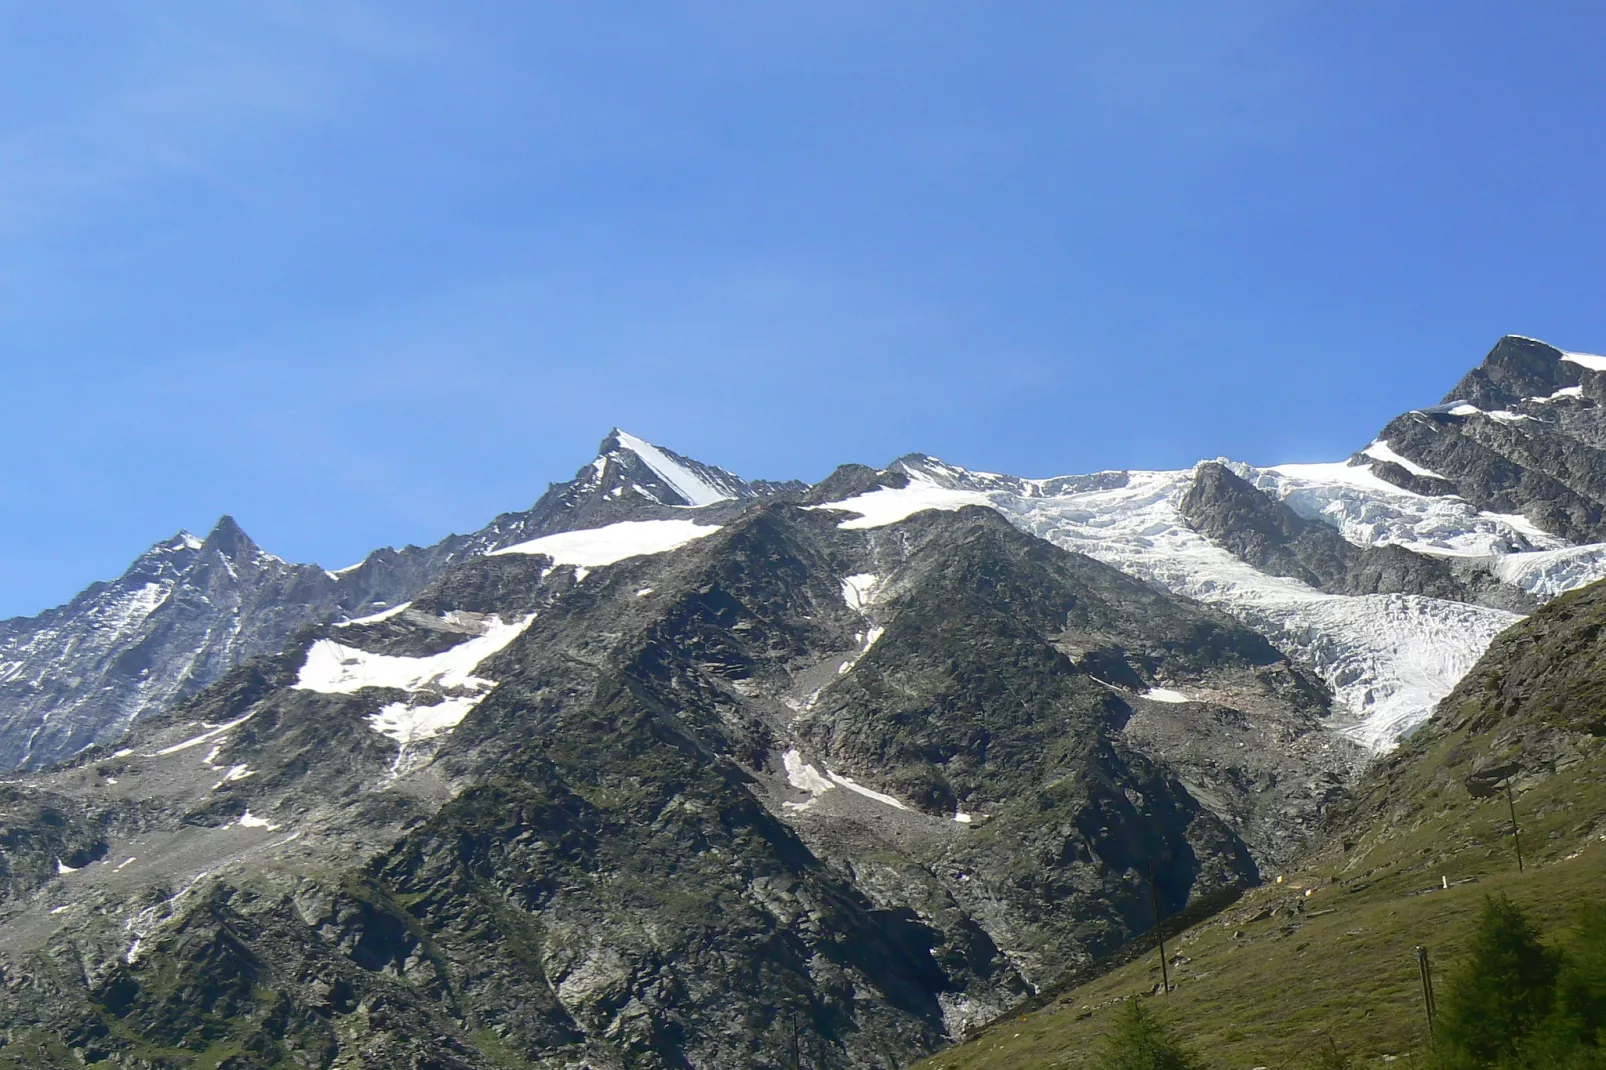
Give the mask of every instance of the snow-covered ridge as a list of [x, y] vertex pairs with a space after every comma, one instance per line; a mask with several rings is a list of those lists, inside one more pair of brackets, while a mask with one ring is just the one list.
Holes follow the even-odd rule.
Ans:
[[1606, 372], [1606, 356], [1585, 353], [1571, 352], [1564, 352], [1561, 360], [1576, 364], [1592, 371], [1601, 372]]
[[691, 468], [676, 461], [665, 452], [647, 441], [616, 428], [613, 435], [623, 447], [634, 453], [661, 479], [692, 507], [703, 507], [739, 497], [727, 488], [718, 486]]

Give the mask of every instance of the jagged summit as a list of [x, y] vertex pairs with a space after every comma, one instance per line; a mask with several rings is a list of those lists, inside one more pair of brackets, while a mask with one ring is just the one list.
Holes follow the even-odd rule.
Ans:
[[592, 466], [599, 482], [608, 484], [605, 490], [629, 492], [664, 505], [699, 508], [752, 495], [742, 480], [725, 470], [690, 459], [615, 427], [600, 445], [598, 457]]
[[1527, 398], [1553, 396], [1557, 391], [1579, 385], [1584, 366], [1567, 359], [1567, 352], [1540, 340], [1518, 335], [1507, 335], [1499, 340], [1479, 367], [1468, 373], [1443, 400], [1444, 405], [1469, 404], [1483, 410], [1503, 409]]

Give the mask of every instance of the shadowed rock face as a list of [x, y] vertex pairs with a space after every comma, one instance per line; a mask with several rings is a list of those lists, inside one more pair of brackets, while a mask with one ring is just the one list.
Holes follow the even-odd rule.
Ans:
[[[1020, 533], [990, 509], [924, 514], [871, 532], [839, 529], [840, 514], [758, 503], [714, 534], [675, 551], [577, 573], [537, 555], [484, 556], [451, 567], [404, 612], [366, 625], [307, 628], [280, 655], [238, 668], [185, 704], [142, 723], [117, 753], [101, 747], [61, 770], [12, 778], [0, 803], [9, 898], [0, 902], [0, 970], [0, 1019], [13, 1030], [0, 1054], [46, 1067], [133, 1054], [180, 1066], [182, 1052], [232, 1052], [233, 1067], [344, 1066], [357, 1051], [379, 1065], [772, 1066], [797, 1044], [806, 1065], [867, 1068], [908, 1062], [1152, 924], [1151, 865], [1167, 912], [1203, 893], [1255, 880], [1258, 859], [1279, 859], [1329, 805], [1330, 771], [1351, 759], [1321, 730], [1327, 697], [1263, 639], [1220, 614]], [[373, 728], [384, 709], [437, 701], [429, 686], [383, 685], [336, 693], [299, 687], [314, 643], [411, 659], [448, 654], [491, 620], [529, 620], [524, 632], [472, 669], [488, 689], [456, 728], [403, 749]], [[1194, 702], [1150, 700], [1159, 685], [1187, 690]]]
[[1478, 368], [1468, 373], [1444, 399], [1443, 404], [1466, 402], [1486, 411], [1507, 409], [1529, 398], [1551, 396], [1561, 389], [1579, 386], [1584, 370], [1579, 365], [1562, 361], [1563, 351], [1541, 341], [1515, 336], [1507, 336], [1499, 341]]

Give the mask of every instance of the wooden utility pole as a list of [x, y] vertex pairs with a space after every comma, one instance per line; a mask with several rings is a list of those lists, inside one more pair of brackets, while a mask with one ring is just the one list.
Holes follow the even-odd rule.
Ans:
[[1475, 798], [1482, 799], [1495, 797], [1503, 787], [1507, 796], [1508, 806], [1512, 824], [1512, 835], [1520, 874], [1525, 870], [1521, 851], [1520, 836], [1515, 810], [1513, 782], [1521, 767], [1518, 762], [1512, 761], [1502, 765], [1487, 767], [1474, 773], [1464, 780], [1468, 791]]
[[1154, 866], [1151, 860], [1149, 867], [1149, 872], [1158, 948], [1162, 973], [1162, 991], [1168, 994], [1169, 990], [1168, 968], [1164, 943], [1160, 899]]
[[1426, 1014], [1430, 1037], [1434, 1036], [1434, 1027], [1436, 1011], [1428, 949], [1422, 945], [1418, 945], [1415, 950], [1420, 976]]
[[1512, 825], [1512, 831], [1519, 873], [1523, 872], [1524, 868], [1520, 842], [1520, 838], [1514, 805], [1514, 798], [1511, 779], [1509, 776], [1505, 782], [1506, 793], [1508, 798], [1508, 804]]

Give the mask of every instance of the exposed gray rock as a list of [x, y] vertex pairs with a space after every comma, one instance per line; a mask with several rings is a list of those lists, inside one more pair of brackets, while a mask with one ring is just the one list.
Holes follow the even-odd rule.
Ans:
[[[305, 627], [281, 654], [242, 665], [196, 696], [58, 770], [14, 777], [0, 791], [7, 898], [0, 902], [0, 1056], [180, 1065], [184, 1052], [230, 1052], [231, 1066], [386, 1064], [447, 1066], [764, 1067], [798, 1049], [808, 1066], [883, 1068], [931, 1051], [1150, 925], [1150, 866], [1167, 909], [1257, 878], [1257, 857], [1276, 861], [1327, 806], [1321, 768], [1354, 760], [1322, 726], [1327, 696], [1258, 636], [1224, 616], [1021, 533], [989, 509], [924, 514], [876, 531], [841, 530], [837, 514], [762, 501], [683, 549], [577, 573], [540, 555], [484, 556], [453, 565], [404, 612], [363, 625]], [[472, 669], [494, 685], [447, 734], [403, 746], [374, 729], [383, 710], [462, 695], [461, 683], [307, 690], [302, 667], [320, 642], [397, 658], [453, 652], [495, 620], [530, 620], [521, 634]], [[1159, 683], [1188, 688], [1200, 702], [1166, 706], [1145, 696]]]
[[1396, 464], [1378, 464], [1374, 469], [1380, 477], [1421, 493], [1455, 493], [1483, 509], [1499, 513], [1521, 513], [1545, 530], [1575, 542], [1606, 540], [1606, 376], [1567, 358], [1564, 352], [1539, 341], [1512, 336], [1502, 339], [1479, 367], [1462, 380], [1440, 406], [1405, 413], [1386, 426], [1379, 435], [1396, 453], [1433, 474], [1424, 476]]
[[[94, 584], [71, 602], [35, 617], [0, 621], [0, 769], [44, 767], [97, 742], [117, 739], [137, 719], [200, 690], [246, 659], [279, 651], [290, 636], [306, 624], [368, 614], [412, 599], [455, 562], [547, 534], [628, 519], [685, 516], [686, 492], [713, 503], [700, 512], [714, 522], [756, 498], [802, 494], [803, 483], [746, 482], [721, 469], [651, 446], [616, 429], [602, 444], [600, 455], [569, 483], [554, 484], [528, 512], [504, 514], [473, 535], [452, 535], [429, 547], [386, 548], [339, 572], [284, 561], [256, 546], [230, 516], [203, 540], [183, 532], [153, 547], [114, 582]], [[637, 451], [656, 451], [659, 465], [682, 483], [680, 492]]]

